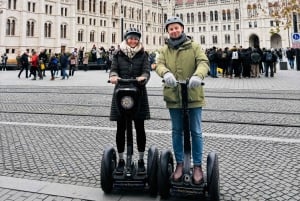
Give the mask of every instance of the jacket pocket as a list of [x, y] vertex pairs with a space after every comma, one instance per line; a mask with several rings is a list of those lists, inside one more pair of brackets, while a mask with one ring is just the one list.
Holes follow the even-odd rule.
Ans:
[[163, 93], [164, 97], [164, 101], [174, 103], [178, 103], [179, 101], [178, 86], [174, 87], [164, 87]]
[[203, 88], [202, 86], [198, 86], [200, 87], [190, 88], [188, 90], [188, 101], [191, 102], [197, 102], [201, 101], [200, 102], [204, 100], [204, 95]]

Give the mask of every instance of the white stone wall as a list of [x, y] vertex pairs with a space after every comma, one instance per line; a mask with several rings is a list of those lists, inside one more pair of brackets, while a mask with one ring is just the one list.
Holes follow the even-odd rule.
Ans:
[[[152, 3], [152, 0], [101, 0], [106, 3], [106, 14], [99, 14], [100, 0], [96, 0], [96, 13], [88, 11], [89, 0], [85, 0], [85, 11], [77, 11], [77, 0], [30, 0], [30, 2], [36, 2], [36, 7], [35, 12], [27, 12], [27, 0], [18, 0], [16, 10], [8, 9], [7, 0], [0, 0], [0, 54], [9, 49], [9, 56], [14, 58], [17, 51], [31, 50], [34, 49], [38, 51], [45, 48], [57, 53], [61, 51], [61, 46], [66, 46], [66, 51], [71, 52], [74, 47], [83, 47], [89, 52], [94, 43], [98, 47], [103, 46], [106, 50], [112, 45], [117, 46], [121, 39], [121, 25], [120, 20], [122, 16], [120, 12], [120, 5], [126, 6], [127, 17], [124, 18], [124, 31], [131, 26], [140, 28], [142, 33], [142, 41], [147, 50], [152, 51], [160, 48], [159, 37], [163, 44], [163, 37], [167, 35], [165, 32], [163, 24], [158, 21], [158, 13], [162, 16], [166, 15], [169, 17], [175, 14], [184, 14], [185, 32], [193, 37], [195, 41], [200, 42], [200, 35], [204, 35], [207, 43], [202, 45], [203, 48], [209, 48], [213, 46], [222, 48], [227, 47], [231, 47], [234, 45], [247, 47], [251, 44], [250, 37], [255, 34], [259, 39], [260, 47], [270, 48], [271, 44], [276, 47], [275, 41], [271, 42], [270, 27], [270, 18], [261, 14], [258, 18], [248, 18], [247, 13], [247, 4], [251, 1], [243, 0], [239, 2], [220, 0], [218, 4], [208, 4], [208, 1], [203, 3], [185, 4], [176, 7], [174, 1], [167, 1], [163, 0], [159, 3]], [[6, 20], [11, 17], [16, 20], [16, 32], [15, 36], [6, 36]], [[26, 24], [27, 20], [31, 20], [35, 21], [35, 30], [34, 37], [26, 37]], [[288, 30], [283, 30], [278, 34], [282, 47], [287, 47], [289, 43]], [[44, 22], [52, 22], [52, 28], [51, 38], [44, 38]], [[222, 15], [221, 10], [228, 9], [232, 10], [231, 17], [231, 21], [222, 22]], [[208, 13], [206, 23], [197, 23], [197, 14], [199, 11]], [[67, 39], [60, 39], [60, 26], [62, 23], [67, 24]], [[218, 11], [219, 20], [216, 22], [210, 22], [209, 11]], [[186, 14], [194, 12], [195, 24], [190, 24], [186, 23]], [[234, 8], [241, 8], [241, 19], [237, 21], [234, 20]], [[79, 29], [84, 30], [83, 42], [78, 42], [77, 35]], [[45, 4], [52, 5], [53, 9], [51, 14], [45, 14]], [[249, 20], [257, 20], [258, 28], [249, 28]], [[136, 20], [137, 10], [144, 10], [142, 20]], [[224, 34], [229, 34], [231, 37], [231, 43], [227, 45], [224, 41]], [[95, 31], [95, 42], [89, 42], [89, 37], [90, 31]], [[67, 8], [68, 16], [61, 16], [61, 7]], [[218, 44], [213, 44], [211, 38], [213, 34], [218, 36]], [[128, 18], [130, 13], [130, 9], [134, 9], [135, 19]], [[77, 17], [85, 18], [85, 24], [77, 23]], [[101, 43], [100, 38], [101, 31], [105, 33], [105, 41]], [[89, 18], [96, 19], [96, 25], [89, 25]], [[223, 25], [231, 25], [231, 31], [223, 30]], [[116, 42], [112, 44], [112, 33], [116, 33]], [[206, 31], [199, 32], [199, 26], [206, 27]], [[242, 37], [239, 44], [236, 38], [237, 33]], [[210, 30], [211, 26], [218, 27], [218, 31]], [[100, 26], [100, 20], [105, 21], [106, 26]], [[235, 30], [235, 24], [240, 24], [240, 30]], [[113, 10], [113, 6], [116, 6], [116, 14], [112, 16]], [[156, 15], [156, 22], [153, 21], [153, 15]], [[15, 54], [12, 54], [12, 49], [15, 49]], [[155, 44], [152, 42], [155, 36]]]

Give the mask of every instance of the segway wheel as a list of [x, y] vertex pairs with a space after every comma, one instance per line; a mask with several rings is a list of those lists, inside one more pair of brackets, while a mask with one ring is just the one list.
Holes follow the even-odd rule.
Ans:
[[116, 152], [114, 148], [113, 147], [109, 147], [104, 150], [101, 163], [101, 185], [102, 189], [105, 193], [109, 193], [112, 191], [113, 187], [113, 172], [116, 167]]
[[170, 180], [171, 174], [172, 174], [174, 169], [173, 158], [172, 152], [169, 150], [164, 150], [163, 152], [162, 150], [158, 163], [158, 185], [159, 193], [162, 199], [166, 199], [169, 198], [170, 194], [170, 190], [171, 186]]
[[219, 177], [219, 169], [218, 158], [215, 152], [210, 152], [207, 158], [207, 179], [208, 195], [208, 199], [211, 201], [218, 201], [220, 200], [220, 196]]
[[156, 196], [158, 191], [157, 182], [158, 182], [157, 179], [158, 159], [158, 148], [157, 150], [156, 146], [153, 145], [149, 148], [148, 153], [147, 170], [148, 183], [149, 187], [149, 192], [151, 196]]

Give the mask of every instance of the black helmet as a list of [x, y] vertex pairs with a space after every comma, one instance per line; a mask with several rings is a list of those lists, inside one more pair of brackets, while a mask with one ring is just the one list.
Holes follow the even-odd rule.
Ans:
[[132, 27], [127, 30], [126, 31], [124, 37], [124, 39], [128, 39], [126, 38], [130, 35], [134, 35], [138, 37], [140, 40], [141, 36], [141, 32], [136, 28]]
[[184, 26], [183, 21], [178, 17], [174, 16], [176, 17], [171, 17], [166, 20], [165, 25], [166, 30], [168, 26], [169, 25], [175, 23], [179, 23], [183, 28]]

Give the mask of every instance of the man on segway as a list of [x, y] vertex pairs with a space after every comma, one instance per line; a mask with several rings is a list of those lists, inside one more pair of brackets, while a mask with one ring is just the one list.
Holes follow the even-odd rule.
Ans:
[[157, 61], [156, 73], [164, 79], [164, 99], [170, 114], [172, 125], [172, 140], [173, 148], [177, 165], [175, 170], [171, 177], [174, 182], [179, 182], [182, 178], [184, 166], [184, 152], [183, 133], [184, 127], [182, 119], [182, 106], [181, 102], [182, 98], [180, 92], [181, 88], [177, 81], [188, 80], [188, 92], [189, 96], [188, 101], [188, 108], [190, 132], [192, 140], [192, 147], [193, 171], [192, 176], [193, 184], [197, 185], [203, 183], [202, 158], [203, 146], [201, 125], [202, 109], [205, 103], [204, 98], [204, 94], [202, 86], [202, 82], [209, 70], [209, 62], [207, 57], [201, 47], [195, 42], [186, 36], [184, 32], [184, 25], [182, 20], [178, 17], [172, 17], [166, 20], [165, 27], [169, 35], [169, 39], [167, 39], [166, 44], [160, 51], [160, 55]]
[[[120, 43], [120, 48], [113, 57], [109, 77], [109, 81], [115, 85], [115, 91], [118, 86], [118, 81], [121, 79], [136, 79], [139, 90], [138, 108], [132, 119], [133, 119], [135, 125], [136, 133], [137, 146], [139, 154], [139, 157], [137, 169], [138, 174], [141, 173], [146, 173], [144, 158], [144, 155], [146, 143], [146, 135], [144, 125], [144, 120], [150, 119], [150, 114], [146, 86], [145, 86], [150, 77], [148, 56], [143, 47], [141, 41], [140, 43], [141, 34], [139, 30], [135, 28], [129, 28], [124, 35], [124, 40]], [[125, 166], [124, 154], [125, 146], [126, 117], [118, 111], [116, 103], [116, 97], [114, 92], [111, 107], [110, 120], [117, 121], [117, 127], [116, 138], [117, 150], [119, 158], [116, 170], [116, 173], [123, 173]]]

